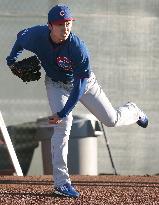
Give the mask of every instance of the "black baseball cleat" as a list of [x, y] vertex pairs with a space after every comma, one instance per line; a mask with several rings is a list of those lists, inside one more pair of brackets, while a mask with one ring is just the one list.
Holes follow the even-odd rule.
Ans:
[[148, 118], [145, 113], [141, 111], [141, 113], [139, 119], [136, 123], [140, 126], [144, 128], [146, 128], [148, 125]]
[[59, 187], [55, 187], [55, 191], [54, 192], [55, 194], [60, 196], [71, 197], [75, 198], [79, 197], [80, 193], [79, 195], [79, 192], [76, 191], [75, 188], [68, 183], [65, 184]]

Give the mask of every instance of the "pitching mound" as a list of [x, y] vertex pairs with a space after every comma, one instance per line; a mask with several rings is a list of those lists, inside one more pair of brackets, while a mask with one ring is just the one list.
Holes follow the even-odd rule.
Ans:
[[0, 205], [31, 205], [35, 204], [46, 205], [159, 205], [159, 176], [121, 176], [103, 175], [101, 176], [71, 176], [72, 182], [80, 193], [80, 197], [76, 199], [67, 198], [63, 197], [58, 197], [53, 194], [53, 183], [52, 176], [43, 176], [35, 177], [29, 176], [25, 177], [9, 176], [0, 176]]

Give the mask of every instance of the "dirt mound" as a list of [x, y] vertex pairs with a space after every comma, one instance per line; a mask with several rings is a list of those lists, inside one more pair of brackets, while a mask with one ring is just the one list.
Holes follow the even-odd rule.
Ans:
[[25, 177], [9, 176], [0, 176], [0, 205], [31, 205], [35, 204], [48, 205], [159, 205], [159, 176], [121, 176], [103, 175], [101, 176], [71, 176], [72, 182], [80, 193], [80, 197], [76, 199], [69, 198], [65, 197], [58, 197], [53, 194], [53, 183], [52, 176], [43, 176], [35, 177], [29, 176]]

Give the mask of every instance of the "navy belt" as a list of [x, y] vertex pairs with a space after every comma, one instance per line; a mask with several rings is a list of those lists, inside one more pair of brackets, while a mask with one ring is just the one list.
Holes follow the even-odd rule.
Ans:
[[51, 79], [52, 81], [57, 82], [61, 82], [65, 84], [68, 84], [73, 82], [74, 81], [63, 80], [63, 81]]

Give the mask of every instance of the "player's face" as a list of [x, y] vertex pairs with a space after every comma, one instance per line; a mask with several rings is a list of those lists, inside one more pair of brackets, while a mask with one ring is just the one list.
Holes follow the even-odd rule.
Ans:
[[56, 43], [60, 43], [66, 40], [68, 37], [71, 31], [72, 25], [72, 21], [67, 21], [62, 23], [56, 24], [49, 24], [49, 28], [51, 32], [50, 33], [51, 39]]

